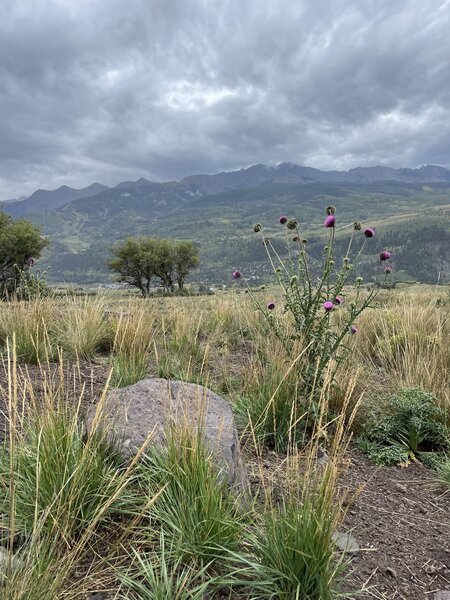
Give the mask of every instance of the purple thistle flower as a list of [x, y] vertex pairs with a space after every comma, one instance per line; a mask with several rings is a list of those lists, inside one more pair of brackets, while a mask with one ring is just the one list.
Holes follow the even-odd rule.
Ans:
[[324, 308], [326, 312], [333, 310], [334, 306], [333, 302], [329, 301], [325, 301], [323, 304], [323, 308]]
[[282, 225], [286, 224], [288, 220], [287, 216], [283, 215], [279, 217], [279, 223]]
[[344, 298], [343, 297], [338, 295], [334, 300], [334, 304], [336, 305], [340, 305], [344, 302]]
[[236, 280], [241, 278], [241, 274], [240, 271], [237, 270], [232, 272], [232, 277], [235, 281]]
[[364, 234], [367, 238], [371, 238], [374, 237], [375, 233], [375, 229], [371, 227], [367, 227], [369, 228], [365, 228], [363, 232]]
[[356, 326], [352, 325], [349, 330], [349, 333], [352, 335], [356, 334], [358, 332], [358, 328]]
[[388, 265], [384, 268], [384, 272], [387, 274], [393, 273], [392, 272], [392, 266]]
[[267, 305], [268, 310], [272, 310], [276, 308], [275, 307], [276, 305], [274, 301], [270, 301]]
[[379, 256], [381, 261], [389, 260], [390, 259], [392, 255], [391, 252], [387, 251], [382, 251]]
[[323, 226], [327, 228], [331, 228], [334, 227], [336, 221], [336, 217], [333, 215], [331, 214], [327, 216], [324, 221]]

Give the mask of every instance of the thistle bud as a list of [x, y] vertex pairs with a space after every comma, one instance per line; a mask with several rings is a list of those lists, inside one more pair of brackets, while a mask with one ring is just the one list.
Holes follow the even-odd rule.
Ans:
[[297, 221], [295, 218], [291, 218], [287, 221], [286, 227], [290, 230], [295, 230], [297, 226]]
[[262, 228], [262, 225], [259, 223], [257, 223], [253, 225], [253, 231], [256, 233], [260, 232]]
[[353, 227], [354, 230], [356, 231], [360, 231], [362, 227], [361, 222], [359, 221], [355, 221]]

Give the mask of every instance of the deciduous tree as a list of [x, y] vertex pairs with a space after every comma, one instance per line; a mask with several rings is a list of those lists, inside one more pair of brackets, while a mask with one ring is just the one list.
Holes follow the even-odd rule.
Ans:
[[32, 267], [40, 256], [42, 251], [49, 243], [48, 239], [41, 235], [40, 230], [31, 223], [23, 219], [15, 220], [5, 213], [0, 213], [0, 294], [2, 298], [12, 297], [18, 292], [18, 288], [29, 268]]
[[145, 237], [140, 238], [129, 238], [125, 241], [119, 242], [112, 248], [112, 255], [107, 264], [109, 268], [118, 274], [119, 280], [139, 289], [144, 297], [148, 296], [151, 286], [158, 281], [163, 287], [166, 292], [173, 293], [176, 282], [181, 292], [183, 290], [186, 278], [192, 269], [199, 264], [198, 249], [190, 242], [186, 241], [173, 243], [169, 240]]

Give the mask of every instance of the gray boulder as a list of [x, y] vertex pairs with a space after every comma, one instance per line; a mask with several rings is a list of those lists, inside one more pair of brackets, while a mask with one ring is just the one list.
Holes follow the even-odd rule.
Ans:
[[[118, 438], [126, 455], [131, 458], [145, 442], [150, 432], [154, 432], [150, 443], [164, 448], [166, 441], [166, 436], [170, 429], [187, 426], [194, 431], [201, 430], [206, 446], [216, 458], [228, 483], [244, 491], [247, 484], [246, 470], [241, 458], [236, 427], [233, 414], [229, 403], [203, 386], [187, 383], [162, 379], [147, 379], [123, 388], [109, 390], [102, 411], [102, 419]], [[97, 409], [93, 406], [88, 409], [86, 424], [89, 432]]]

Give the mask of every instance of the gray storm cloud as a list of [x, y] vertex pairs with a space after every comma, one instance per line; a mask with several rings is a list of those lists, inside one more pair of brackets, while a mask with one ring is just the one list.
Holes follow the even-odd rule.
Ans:
[[2, 0], [0, 7], [0, 199], [29, 193], [38, 187], [83, 186], [97, 179], [109, 184], [128, 178], [173, 179], [194, 173], [236, 168], [258, 162], [290, 161], [321, 168], [349, 168], [359, 165], [415, 166], [426, 162], [450, 166], [450, 1], [431, 0], [281, 0], [158, 0]]

